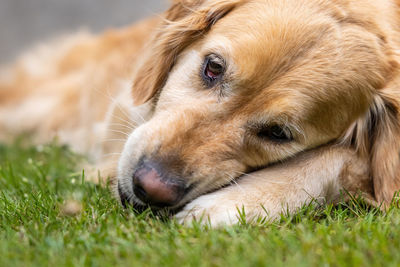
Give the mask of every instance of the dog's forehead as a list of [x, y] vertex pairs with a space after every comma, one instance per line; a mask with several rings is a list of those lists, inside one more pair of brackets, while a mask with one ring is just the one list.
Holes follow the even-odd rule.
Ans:
[[[329, 38], [335, 40], [335, 23], [331, 17], [314, 9], [312, 5], [308, 6], [296, 5], [296, 1], [253, 1], [234, 10], [215, 25], [207, 36], [206, 42], [214, 43], [217, 49], [226, 51], [240, 72], [242, 79], [250, 80], [256, 75], [259, 81], [261, 76], [279, 74], [279, 72], [291, 67], [295, 60], [303, 58], [308, 55], [311, 50], [335, 49], [332, 45], [334, 41], [327, 43], [322, 40]], [[322, 60], [330, 61], [329, 52]], [[327, 44], [332, 47], [323, 47]]]
[[[222, 51], [222, 56], [226, 57], [228, 63], [233, 63], [235, 70], [235, 78], [242, 97], [244, 95], [253, 100], [255, 96], [261, 101], [268, 99], [275, 102], [274, 97], [281, 98], [293, 97], [294, 101], [285, 103], [291, 104], [304, 100], [305, 107], [311, 98], [317, 104], [329, 104], [332, 99], [338, 99], [333, 104], [338, 105], [346, 99], [351, 102], [348, 106], [358, 105], [362, 101], [362, 107], [367, 100], [359, 97], [368, 95], [365, 91], [375, 86], [379, 81], [382, 63], [377, 49], [375, 36], [357, 26], [345, 25], [340, 24], [336, 18], [330, 14], [329, 6], [323, 9], [314, 4], [319, 1], [252, 1], [235, 9], [216, 24], [207, 35], [204, 43], [206, 53], [212, 52], [213, 46], [217, 52]], [[261, 90], [267, 97], [260, 97]]]

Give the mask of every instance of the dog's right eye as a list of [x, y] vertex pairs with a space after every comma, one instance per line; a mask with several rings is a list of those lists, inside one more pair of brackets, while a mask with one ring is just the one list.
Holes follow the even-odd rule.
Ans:
[[203, 69], [202, 73], [203, 79], [208, 87], [211, 87], [215, 85], [222, 77], [225, 71], [225, 64], [224, 60], [220, 57], [214, 54], [212, 54], [206, 57], [203, 66], [202, 70]]
[[287, 127], [283, 127], [278, 125], [273, 125], [265, 127], [264, 127], [258, 131], [257, 135], [258, 137], [263, 139], [267, 139], [274, 142], [281, 143], [288, 142], [293, 140], [293, 137], [290, 131]]

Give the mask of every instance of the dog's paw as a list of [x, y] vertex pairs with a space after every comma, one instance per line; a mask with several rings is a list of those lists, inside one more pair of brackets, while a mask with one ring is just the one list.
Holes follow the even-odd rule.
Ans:
[[227, 225], [231, 225], [235, 224], [239, 222], [239, 210], [240, 208], [237, 202], [227, 201], [223, 194], [217, 192], [201, 196], [186, 205], [183, 210], [176, 214], [175, 217], [179, 223], [187, 225], [192, 225], [195, 221], [203, 225], [209, 225], [215, 227]]

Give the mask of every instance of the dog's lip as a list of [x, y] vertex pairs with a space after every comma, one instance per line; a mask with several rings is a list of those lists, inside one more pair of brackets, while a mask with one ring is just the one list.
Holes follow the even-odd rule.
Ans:
[[[180, 211], [189, 203], [198, 197], [204, 195], [212, 193], [231, 185], [231, 182], [221, 186], [217, 188], [206, 191], [200, 194], [195, 194], [189, 198], [185, 197], [180, 201], [176, 205], [168, 207], [160, 207], [156, 205], [146, 205], [140, 202], [141, 201], [135, 198], [133, 192], [129, 197], [132, 201], [128, 203], [136, 212], [141, 213], [148, 209], [149, 209], [155, 212], [166, 212], [172, 216]], [[185, 190], [185, 196], [195, 188], [199, 183], [191, 183]], [[242, 174], [238, 176], [234, 179], [232, 179], [236, 181], [247, 174]], [[124, 205], [125, 209], [127, 207]]]
[[[141, 213], [150, 208], [151, 210], [156, 212], [161, 211], [167, 211], [171, 215], [178, 213], [181, 210], [189, 203], [199, 196], [209, 194], [217, 191], [228, 186], [230, 186], [233, 180], [236, 181], [242, 177], [259, 169], [257, 168], [245, 173], [238, 176], [229, 183], [226, 184], [217, 188], [206, 191], [200, 194], [195, 194], [189, 198], [186, 196], [195, 189], [198, 183], [192, 183], [188, 185], [185, 189], [184, 196], [182, 200], [177, 203], [173, 206], [165, 207], [160, 207], [156, 205], [149, 205], [143, 204], [140, 200], [136, 199], [134, 193], [132, 193], [128, 196], [126, 196], [126, 200], [130, 200], [125, 202], [121, 199], [121, 202], [124, 208], [128, 208], [128, 203], [136, 212]], [[121, 198], [122, 189], [118, 183], [118, 191]]]

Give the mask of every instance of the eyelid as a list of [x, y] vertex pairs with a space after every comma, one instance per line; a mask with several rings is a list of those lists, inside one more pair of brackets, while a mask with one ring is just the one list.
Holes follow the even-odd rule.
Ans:
[[[256, 131], [257, 136], [262, 139], [267, 139], [274, 142], [279, 143], [283, 143], [290, 142], [293, 140], [293, 136], [291, 132], [290, 128], [284, 125], [274, 124], [266, 124], [268, 125], [263, 125], [258, 127]], [[278, 132], [278, 136], [274, 134]]]
[[281, 127], [285, 131], [289, 131], [291, 135], [293, 141], [299, 142], [303, 142], [305, 139], [305, 134], [303, 129], [296, 124], [294, 123], [290, 123], [287, 118], [286, 116], [282, 117], [275, 117], [275, 119], [271, 120], [263, 120], [263, 119], [250, 122], [248, 123], [246, 128], [250, 131], [254, 133], [267, 126], [277, 125]]
[[208, 58], [213, 61], [219, 64], [225, 68], [225, 60], [221, 57], [219, 55], [213, 54], [208, 55], [206, 58]]

